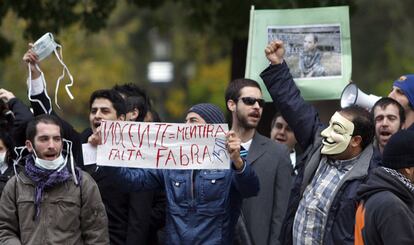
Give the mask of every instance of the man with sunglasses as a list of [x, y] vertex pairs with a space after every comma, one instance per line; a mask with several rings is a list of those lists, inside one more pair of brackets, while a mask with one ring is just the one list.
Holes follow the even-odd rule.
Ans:
[[275, 105], [279, 108], [282, 114], [295, 133], [297, 140], [304, 152], [302, 159], [305, 169], [299, 173], [295, 179], [290, 197], [289, 204], [282, 230], [280, 239], [283, 244], [354, 244], [354, 229], [356, 206], [356, 193], [359, 186], [368, 173], [373, 152], [372, 141], [374, 134], [374, 126], [370, 113], [361, 107], [355, 106], [348, 107], [334, 113], [327, 128], [323, 125], [314, 107], [305, 102], [294, 82], [284, 58], [285, 49], [282, 41], [278, 40], [269, 43], [265, 50], [266, 58], [272, 63], [261, 74]]
[[[229, 83], [226, 90], [225, 97], [227, 108], [230, 112], [232, 117], [232, 125], [231, 129], [237, 133], [241, 139], [243, 150], [240, 152], [246, 155], [247, 162], [249, 162], [259, 178], [261, 190], [257, 196], [244, 200], [242, 207], [242, 217], [238, 223], [244, 222], [251, 239], [255, 244], [279, 244], [278, 239], [289, 196], [289, 191], [291, 184], [291, 176], [292, 168], [290, 163], [289, 152], [286, 146], [275, 142], [259, 134], [256, 130], [262, 114], [265, 102], [262, 98], [262, 93], [260, 87], [257, 82], [249, 79], [237, 79]], [[246, 236], [246, 234], [240, 234], [240, 236]]]

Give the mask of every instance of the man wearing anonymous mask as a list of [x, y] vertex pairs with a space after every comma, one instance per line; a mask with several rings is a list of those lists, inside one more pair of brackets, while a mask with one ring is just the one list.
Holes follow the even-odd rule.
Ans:
[[305, 169], [296, 176], [289, 202], [288, 211], [285, 218], [280, 238], [282, 244], [353, 244], [356, 203], [355, 199], [357, 188], [368, 174], [373, 151], [371, 143], [374, 135], [374, 126], [369, 112], [357, 106], [348, 107], [336, 112], [332, 117], [327, 128], [322, 124], [314, 107], [304, 101], [290, 74], [288, 66], [284, 61], [284, 46], [282, 41], [278, 40], [270, 43], [264, 51], [271, 65], [260, 74], [275, 104], [295, 133], [297, 140], [304, 152], [303, 158]]
[[26, 146], [30, 153], [16, 166], [16, 174], [7, 182], [0, 200], [0, 244], [109, 244], [109, 239], [106, 214], [97, 185], [87, 173], [74, 168], [74, 164], [67, 164], [71, 159], [70, 149], [64, 150], [64, 141], [62, 137], [62, 129], [58, 120], [54, 116], [42, 115], [29, 122], [26, 131]]

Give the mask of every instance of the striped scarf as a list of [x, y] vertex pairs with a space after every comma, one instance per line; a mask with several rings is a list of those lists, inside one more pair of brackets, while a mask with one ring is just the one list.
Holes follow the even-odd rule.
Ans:
[[414, 193], [414, 184], [406, 177], [397, 171], [396, 170], [384, 167], [382, 167], [386, 172], [398, 179], [402, 183], [413, 193]]
[[[43, 169], [39, 168], [34, 165], [34, 156], [32, 156], [27, 158], [25, 166], [25, 172], [28, 177], [34, 182], [35, 186], [35, 198], [34, 202], [35, 208], [35, 213], [33, 219], [34, 221], [39, 217], [40, 213], [40, 206], [43, 194], [44, 191], [57, 185], [63, 183], [67, 181], [71, 178], [71, 174], [66, 167], [59, 171], [55, 170], [51, 170]], [[79, 169], [76, 173], [77, 178], [80, 182], [81, 177]]]

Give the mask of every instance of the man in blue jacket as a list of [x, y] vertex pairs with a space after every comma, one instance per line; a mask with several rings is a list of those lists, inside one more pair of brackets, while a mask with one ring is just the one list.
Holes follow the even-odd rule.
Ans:
[[[102, 171], [110, 171], [118, 185], [127, 191], [135, 191], [153, 189], [165, 189], [167, 201], [166, 220], [166, 244], [221, 244], [225, 245], [232, 244], [235, 225], [239, 216], [242, 199], [256, 195], [259, 191], [259, 180], [250, 165], [240, 155], [241, 140], [234, 131], [228, 131], [227, 136], [227, 147], [231, 161], [231, 170], [158, 170], [120, 168], [118, 171], [113, 168], [101, 167]], [[225, 123], [223, 114], [217, 106], [210, 104], [197, 104], [188, 111], [186, 118], [186, 123]]]
[[305, 102], [294, 82], [287, 66], [283, 59], [285, 50], [282, 41], [277, 40], [270, 43], [265, 50], [266, 57], [272, 64], [260, 74], [264, 81], [276, 106], [293, 130], [300, 145], [304, 151], [304, 167], [295, 178], [294, 184], [289, 202], [288, 209], [282, 229], [280, 240], [284, 244], [353, 244], [354, 225], [356, 206], [355, 198], [357, 189], [363, 179], [367, 176], [373, 151], [371, 143], [374, 135], [374, 126], [369, 112], [357, 106], [348, 107], [336, 112], [332, 117], [327, 128], [322, 124], [314, 107]]

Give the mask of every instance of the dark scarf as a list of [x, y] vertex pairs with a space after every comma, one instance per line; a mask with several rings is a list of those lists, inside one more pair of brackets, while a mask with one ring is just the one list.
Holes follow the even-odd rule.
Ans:
[[385, 171], [391, 175], [396, 178], [402, 183], [413, 193], [414, 193], [414, 184], [406, 177], [400, 173], [393, 169], [388, 168], [384, 167], [382, 167]]
[[314, 68], [314, 66], [318, 66], [320, 62], [321, 58], [321, 53], [316, 50], [314, 51], [305, 51], [300, 54], [300, 57], [302, 61], [303, 67], [303, 71], [305, 75], [311, 72]]
[[[35, 184], [35, 198], [34, 202], [35, 208], [35, 214], [32, 220], [36, 220], [39, 216], [40, 212], [40, 206], [44, 190], [46, 190], [57, 185], [65, 182], [71, 178], [71, 173], [69, 172], [67, 167], [65, 167], [59, 171], [55, 170], [48, 170], [39, 168], [34, 165], [34, 156], [27, 158], [25, 166], [25, 170], [26, 174]], [[80, 171], [76, 168], [76, 175], [80, 185], [81, 178]]]

